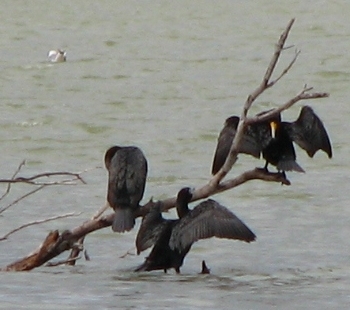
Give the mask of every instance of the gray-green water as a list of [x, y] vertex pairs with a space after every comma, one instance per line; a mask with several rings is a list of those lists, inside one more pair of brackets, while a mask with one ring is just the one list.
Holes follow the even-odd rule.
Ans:
[[[0, 308], [53, 309], [165, 309], [229, 309], [344, 309], [350, 304], [349, 221], [349, 199], [348, 170], [349, 139], [350, 25], [348, 21], [350, 3], [343, 1], [224, 1], [16, 1], [0, 2], [1, 33], [0, 38], [0, 114], [1, 142], [0, 178], [10, 178], [23, 158], [28, 161], [22, 173], [27, 176], [46, 171], [79, 171], [101, 166], [105, 149], [114, 144], [136, 144], [144, 150], [149, 162], [149, 176], [144, 201], [173, 196], [181, 186], [199, 186], [207, 183], [217, 136], [226, 117], [240, 112], [246, 97], [260, 82], [279, 36], [291, 18], [297, 17], [287, 43], [302, 50], [297, 63], [282, 81], [258, 99], [253, 112], [273, 107], [298, 93], [306, 83], [317, 91], [330, 92], [330, 98], [308, 102], [325, 122], [333, 143], [334, 158], [330, 161], [323, 152], [310, 159], [298, 149], [298, 160], [307, 174], [290, 173], [291, 187], [254, 181], [214, 197], [241, 217], [257, 234], [259, 240], [252, 244], [213, 239], [197, 243], [186, 259], [180, 275], [160, 273], [134, 274], [130, 270], [142, 262], [145, 255], [119, 257], [132, 248], [136, 230], [124, 235], [113, 234], [109, 228], [92, 234], [85, 241], [91, 261], [80, 260], [76, 267], [40, 268], [28, 273], [2, 273], [0, 283]], [[23, 223], [73, 211], [82, 212], [79, 216], [28, 228], [0, 243], [0, 264], [4, 266], [35, 249], [51, 229], [67, 229], [75, 227], [91, 216], [105, 201], [107, 172], [102, 168], [87, 171], [83, 176], [88, 184], [46, 188], [11, 208], [0, 217], [2, 235]], [[46, 63], [46, 52], [54, 48], [67, 49], [67, 63], [54, 65]], [[264, 163], [242, 156], [230, 176]], [[17, 184], [0, 206], [5, 206], [32, 187]], [[202, 258], [206, 260], [212, 271], [208, 276], [197, 276]], [[294, 48], [284, 52], [279, 69], [288, 63], [294, 55]], [[285, 119], [296, 119], [301, 103], [286, 113]]]

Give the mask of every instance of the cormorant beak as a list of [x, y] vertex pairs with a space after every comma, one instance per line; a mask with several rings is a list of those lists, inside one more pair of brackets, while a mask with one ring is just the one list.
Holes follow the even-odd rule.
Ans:
[[271, 135], [273, 139], [276, 137], [277, 123], [276, 121], [271, 121], [270, 124], [271, 131]]

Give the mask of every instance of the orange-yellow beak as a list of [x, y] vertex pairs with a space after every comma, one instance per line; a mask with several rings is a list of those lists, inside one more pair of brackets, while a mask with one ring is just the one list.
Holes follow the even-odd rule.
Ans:
[[271, 134], [272, 138], [275, 138], [276, 137], [277, 123], [276, 121], [272, 121], [270, 122]]

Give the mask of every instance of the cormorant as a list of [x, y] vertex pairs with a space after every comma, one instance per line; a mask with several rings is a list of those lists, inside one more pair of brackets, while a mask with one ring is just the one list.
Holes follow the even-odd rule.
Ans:
[[[282, 122], [280, 114], [268, 120], [255, 123], [248, 126], [247, 127], [242, 139], [239, 152], [249, 154], [260, 159], [261, 153], [266, 162], [265, 167], [266, 171], [269, 163], [277, 167], [277, 171], [293, 171], [304, 172], [304, 170], [297, 164], [293, 141], [306, 151], [309, 156], [313, 157], [318, 150], [323, 150], [331, 159], [332, 155], [332, 147], [326, 130], [322, 122], [314, 112], [312, 108], [308, 106], [304, 106], [301, 110], [300, 114], [297, 120], [293, 122]], [[212, 174], [215, 175], [223, 165], [229, 153], [233, 139], [234, 139], [239, 121], [239, 117], [233, 116], [226, 119], [224, 127], [220, 132], [212, 166]], [[265, 112], [258, 114], [261, 115], [267, 113]]]
[[104, 160], [109, 175], [107, 197], [108, 204], [115, 210], [115, 217], [112, 226], [112, 230], [116, 232], [122, 232], [131, 230], [135, 224], [134, 211], [139, 207], [139, 203], [143, 197], [147, 174], [147, 161], [144, 155], [140, 149], [134, 146], [128, 146], [124, 147], [118, 146], [114, 146], [109, 149], [106, 152]]
[[147, 215], [143, 219], [136, 240], [136, 246], [138, 255], [142, 251], [154, 245], [153, 248], [143, 264], [134, 271], [141, 271], [162, 270], [166, 271], [173, 267], [178, 274], [185, 258], [193, 243], [199, 240], [214, 237], [241, 240], [247, 242], [255, 241], [256, 237], [254, 233], [237, 217], [225, 207], [211, 199], [202, 202], [193, 209], [189, 211], [188, 204], [192, 198], [192, 191], [188, 188], [184, 188], [179, 191], [177, 197], [176, 206], [179, 219], [175, 220], [174, 219], [168, 220], [163, 218], [160, 209], [160, 204], [155, 204]]

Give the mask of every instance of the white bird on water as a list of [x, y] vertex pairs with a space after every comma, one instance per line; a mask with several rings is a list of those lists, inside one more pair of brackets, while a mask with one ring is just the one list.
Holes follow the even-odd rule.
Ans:
[[47, 57], [48, 55], [48, 61], [51, 62], [55, 62], [53, 63], [60, 62], [65, 62], [66, 60], [66, 51], [59, 49], [55, 49], [57, 50], [51, 50], [49, 51]]

